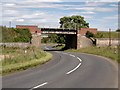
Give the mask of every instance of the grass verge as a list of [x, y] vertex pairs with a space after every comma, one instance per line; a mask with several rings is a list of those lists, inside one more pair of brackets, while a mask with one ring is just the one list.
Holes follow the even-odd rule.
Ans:
[[[44, 64], [44, 63], [49, 61], [52, 57], [52, 54], [49, 53], [36, 48], [21, 49], [19, 48], [4, 48], [3, 50], [4, 56], [5, 56], [3, 60], [0, 61], [1, 64], [2, 62], [2, 71], [1, 75], [6, 75], [11, 73], [20, 71], [25, 70], [29, 68], [34, 67], [38, 65]], [[25, 51], [27, 52], [24, 52]]]
[[86, 53], [98, 55], [106, 57], [116, 61], [119, 63], [120, 63], [120, 59], [118, 57], [118, 48], [110, 47], [85, 47], [87, 48], [82, 48], [78, 50], [73, 49], [65, 50], [68, 52], [77, 52]]

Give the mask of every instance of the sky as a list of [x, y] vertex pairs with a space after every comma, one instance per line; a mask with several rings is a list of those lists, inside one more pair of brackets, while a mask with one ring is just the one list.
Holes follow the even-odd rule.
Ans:
[[107, 0], [2, 0], [0, 3], [0, 11], [2, 12], [0, 15], [0, 24], [5, 26], [9, 26], [9, 22], [11, 22], [11, 26], [14, 27], [17, 25], [37, 25], [41, 28], [49, 28], [47, 27], [54, 28], [59, 28], [60, 24], [59, 23], [59, 19], [65, 16], [79, 15], [84, 17], [84, 18], [89, 24], [91, 29], [92, 28], [96, 28], [100, 31], [108, 31], [110, 27], [114, 32], [117, 28], [118, 30], [118, 14], [119, 16], [118, 9], [118, 1], [116, 0], [111, 0], [113, 1]]

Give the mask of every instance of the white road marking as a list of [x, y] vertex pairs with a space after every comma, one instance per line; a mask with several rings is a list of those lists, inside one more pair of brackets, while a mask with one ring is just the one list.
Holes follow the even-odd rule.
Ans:
[[77, 58], [81, 63], [82, 61], [78, 56]]
[[82, 61], [78, 56], [77, 58], [80, 62], [77, 66], [78, 67], [76, 67], [65, 74], [69, 74], [73, 72], [78, 69], [81, 65], [81, 62]]
[[49, 83], [47, 82], [44, 83], [34, 87], [31, 89], [29, 90], [32, 90], [43, 86]]
[[[66, 73], [67, 75], [70, 74], [76, 70], [80, 67], [82, 63], [81, 64], [82, 60], [78, 57], [76, 58], [79, 60], [79, 64], [73, 69]], [[73, 57], [75, 57], [75, 55], [67, 53], [60, 52], [63, 54], [68, 55], [69, 55]], [[58, 53], [58, 52], [57, 51], [57, 53]]]
[[77, 67], [76, 67], [70, 71], [65, 74], [70, 74], [76, 70], [81, 66], [81, 63], [79, 63]]
[[75, 55], [69, 54], [70, 56], [75, 57]]

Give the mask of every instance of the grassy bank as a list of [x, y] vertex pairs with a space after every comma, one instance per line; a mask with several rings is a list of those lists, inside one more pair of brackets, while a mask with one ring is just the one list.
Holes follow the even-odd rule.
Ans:
[[72, 49], [67, 50], [67, 52], [77, 52], [86, 53], [98, 55], [103, 56], [109, 58], [113, 60], [115, 60], [120, 63], [120, 59], [118, 59], [118, 48], [116, 48], [110, 47], [112, 48], [108, 47], [88, 47], [86, 48], [82, 48], [78, 50]]
[[0, 62], [1, 64], [2, 62], [2, 75], [4, 75], [15, 72], [28, 69], [28, 68], [43, 64], [44, 63], [48, 61], [52, 58], [52, 55], [51, 54], [41, 50], [37, 48], [31, 47], [25, 49], [15, 48], [2, 48], [3, 53], [4, 57], [3, 58]]
[[118, 34], [120, 33], [116, 32], [113, 32], [113, 31], [110, 33], [106, 31], [98, 31], [96, 35], [95, 34], [95, 38], [109, 38], [109, 35], [111, 35], [111, 38], [118, 38]]

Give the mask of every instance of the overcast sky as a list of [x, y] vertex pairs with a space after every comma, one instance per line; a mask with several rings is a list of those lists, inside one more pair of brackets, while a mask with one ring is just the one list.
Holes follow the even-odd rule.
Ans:
[[88, 23], [89, 23], [91, 28], [98, 28], [99, 31], [108, 31], [108, 30], [110, 27], [113, 31], [117, 29], [118, 27], [118, 2], [119, 1], [115, 0], [111, 2], [108, 0], [69, 0], [2, 0], [2, 1], [0, 4], [2, 12], [1, 17], [0, 17], [2, 21], [0, 24], [4, 25], [9, 26], [9, 22], [11, 21], [12, 27], [15, 27], [17, 25], [37, 25], [40, 27], [53, 27], [57, 28], [60, 26], [59, 23], [59, 19], [64, 16], [79, 15], [83, 16]]

